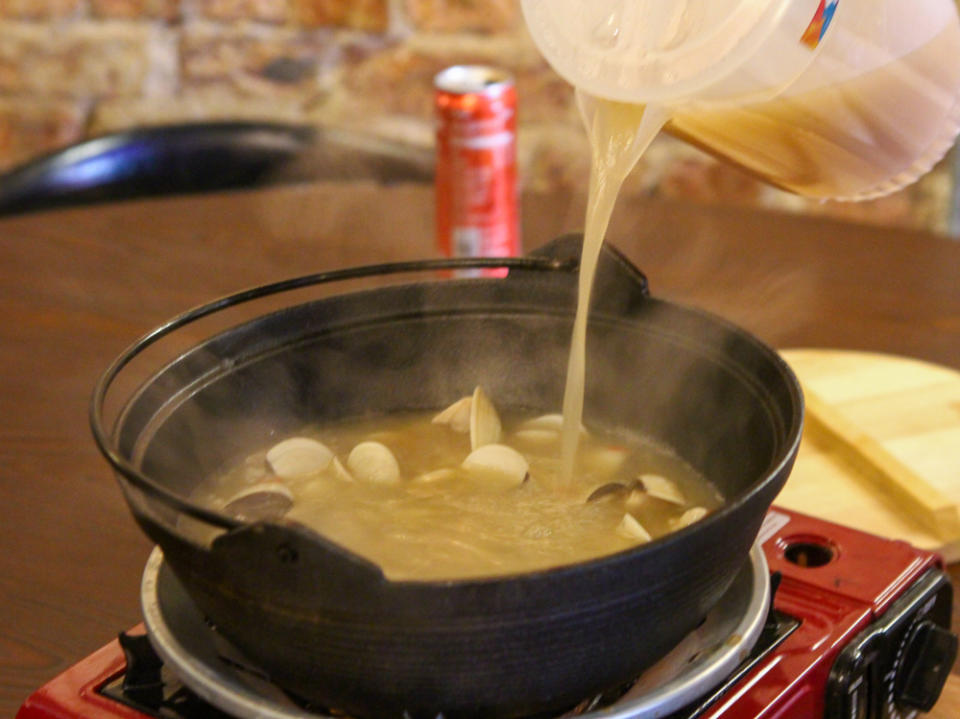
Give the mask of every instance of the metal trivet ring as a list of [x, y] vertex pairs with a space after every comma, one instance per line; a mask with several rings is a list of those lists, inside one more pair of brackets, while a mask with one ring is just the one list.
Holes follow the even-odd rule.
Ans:
[[[148, 559], [141, 583], [141, 602], [147, 631], [153, 648], [182, 683], [207, 702], [238, 719], [315, 719], [330, 715], [314, 713], [297, 704], [209, 625], [164, 560], [162, 552], [157, 546]], [[590, 702], [588, 711], [579, 714], [578, 719], [657, 719], [689, 705], [727, 678], [750, 653], [759, 638], [770, 604], [770, 575], [759, 541], [754, 545], [745, 564], [726, 593], [698, 628], [685, 637], [671, 652], [643, 674], [624, 694], [611, 703]]]

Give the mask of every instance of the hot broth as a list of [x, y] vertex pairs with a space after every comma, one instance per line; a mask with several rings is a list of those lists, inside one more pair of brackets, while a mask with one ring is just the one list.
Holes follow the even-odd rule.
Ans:
[[257, 452], [202, 485], [195, 497], [201, 502], [244, 519], [280, 518], [299, 522], [380, 566], [390, 579], [437, 580], [511, 574], [575, 563], [624, 550], [692, 523], [720, 504], [721, 498], [712, 485], [670, 451], [634, 435], [582, 431], [573, 481], [564, 481], [560, 469], [560, 415], [496, 417], [493, 425], [471, 427], [469, 404], [486, 401], [479, 389], [458, 414], [414, 413], [305, 428], [301, 435]]

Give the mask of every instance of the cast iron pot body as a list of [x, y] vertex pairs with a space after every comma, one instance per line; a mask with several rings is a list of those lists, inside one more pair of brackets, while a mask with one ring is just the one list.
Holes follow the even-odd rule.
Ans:
[[[333, 707], [362, 717], [517, 716], [563, 711], [588, 696], [629, 681], [691, 631], [721, 595], [746, 559], [767, 509], [785, 481], [797, 451], [802, 423], [802, 397], [796, 378], [778, 356], [752, 336], [714, 317], [649, 297], [643, 276], [614, 251], [604, 250], [590, 321], [585, 421], [589, 426], [626, 429], [662, 441], [718, 485], [727, 500], [721, 509], [686, 529], [634, 549], [592, 561], [545, 571], [470, 581], [387, 581], [377, 567], [302, 527], [281, 522], [244, 525], [184, 502], [199, 482], [231, 461], [297, 432], [305, 425], [401, 411], [441, 408], [481, 384], [501, 408], [554, 413], [561, 405], [577, 278], [571, 270], [530, 271], [514, 268], [507, 278], [427, 281], [333, 296], [272, 312], [218, 334], [160, 370], [130, 398], [110, 437], [101, 434], [95, 398], [92, 420], [101, 448], [119, 471], [125, 495], [140, 526], [156, 542], [187, 591], [220, 631], [282, 687], [316, 706]], [[580, 242], [566, 238], [537, 253], [576, 263]], [[217, 524], [219, 535], [212, 543], [197, 543], [196, 527]]]

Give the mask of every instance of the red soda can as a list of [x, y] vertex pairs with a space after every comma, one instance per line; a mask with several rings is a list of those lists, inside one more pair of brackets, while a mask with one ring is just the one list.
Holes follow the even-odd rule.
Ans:
[[[521, 254], [516, 181], [516, 92], [512, 77], [504, 71], [488, 66], [450, 66], [435, 77], [435, 101], [437, 116], [436, 202], [437, 240], [440, 252], [446, 256], [484, 256], [509, 257]], [[504, 276], [507, 270], [492, 270], [474, 274]]]

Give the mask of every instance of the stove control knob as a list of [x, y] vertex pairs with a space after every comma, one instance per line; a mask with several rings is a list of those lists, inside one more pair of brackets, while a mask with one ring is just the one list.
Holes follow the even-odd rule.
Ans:
[[932, 709], [939, 696], [957, 655], [958, 641], [956, 636], [929, 618], [918, 623], [907, 637], [901, 648], [902, 652], [899, 663], [895, 688], [896, 703], [903, 709], [915, 709], [926, 712]]

